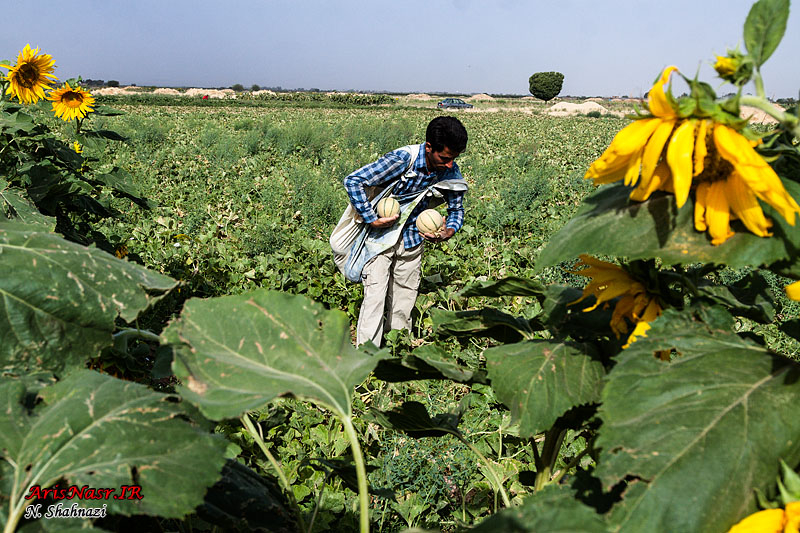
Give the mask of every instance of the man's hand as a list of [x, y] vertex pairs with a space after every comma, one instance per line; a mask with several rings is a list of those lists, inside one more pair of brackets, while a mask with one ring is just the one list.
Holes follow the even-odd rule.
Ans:
[[449, 227], [445, 227], [440, 231], [438, 236], [434, 234], [428, 233], [422, 233], [422, 236], [427, 240], [436, 243], [446, 241], [454, 235], [455, 231], [454, 229]]
[[370, 226], [374, 228], [383, 228], [392, 226], [399, 217], [400, 214], [389, 217], [378, 218], [377, 220], [370, 222]]

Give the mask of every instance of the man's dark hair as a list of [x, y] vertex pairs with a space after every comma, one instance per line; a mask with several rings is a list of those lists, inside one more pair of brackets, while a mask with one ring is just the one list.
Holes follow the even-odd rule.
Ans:
[[427, 127], [426, 134], [426, 142], [431, 143], [431, 149], [435, 152], [441, 152], [445, 146], [456, 152], [463, 152], [466, 147], [468, 138], [466, 129], [463, 125], [456, 117], [450, 116], [440, 116], [433, 119]]

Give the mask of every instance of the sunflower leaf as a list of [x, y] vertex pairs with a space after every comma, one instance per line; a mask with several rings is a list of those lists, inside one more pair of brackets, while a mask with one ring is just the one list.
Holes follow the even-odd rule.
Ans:
[[[602, 450], [595, 473], [607, 489], [624, 479], [629, 479], [623, 499], [612, 512], [617, 531], [722, 531], [755, 510], [754, 489], [764, 490], [774, 485], [778, 471], [777, 456], [795, 466], [800, 460], [800, 418], [795, 415], [800, 392], [800, 365], [736, 335], [730, 328], [732, 317], [719, 307], [679, 312], [669, 308], [653, 322], [650, 330], [617, 357], [618, 363], [607, 375], [599, 415], [603, 422], [596, 444]], [[671, 362], [663, 362], [652, 356], [656, 350], [677, 350]]]
[[[693, 217], [694, 201], [691, 194], [684, 207], [677, 209], [674, 194], [657, 192], [644, 202], [629, 200], [631, 189], [619, 183], [601, 187], [586, 198], [580, 210], [550, 241], [537, 260], [536, 270], [577, 258], [582, 253], [626, 257], [630, 260], [660, 258], [664, 265], [700, 263], [726, 265], [736, 268], [780, 264], [783, 274], [800, 276], [800, 259], [794, 250], [800, 248], [800, 225], [791, 226], [767, 204], [762, 204], [765, 214], [773, 220], [772, 237], [764, 238], [751, 234], [738, 220], [730, 223], [736, 234], [722, 244], [714, 247], [707, 234], [696, 230]], [[790, 181], [784, 181], [785, 188], [793, 197], [800, 198], [800, 184]]]
[[278, 395], [291, 395], [320, 404], [342, 417], [351, 416], [351, 400], [353, 389], [365, 379], [383, 357], [377, 354], [371, 356], [351, 345], [348, 317], [342, 311], [328, 310], [305, 297], [274, 291], [258, 290], [246, 294], [206, 299], [191, 299], [185, 305], [180, 317], [163, 332], [163, 337], [176, 347], [172, 369], [185, 385], [181, 391], [182, 395], [200, 408], [204, 415], [214, 420], [237, 417], [246, 411], [263, 407]]
[[548, 485], [541, 490], [527, 496], [521, 505], [501, 511], [484, 520], [476, 528], [469, 530], [473, 533], [491, 533], [501, 531], [507, 533], [553, 533], [562, 532], [603, 533], [608, 532], [608, 527], [601, 516], [595, 510], [577, 499], [573, 490], [563, 485]]
[[0, 225], [0, 253], [5, 271], [0, 278], [0, 293], [3, 297], [0, 307], [0, 368], [10, 371], [50, 370], [56, 372], [75, 366], [82, 366], [88, 358], [96, 356], [103, 347], [111, 346], [118, 316], [130, 323], [145, 309], [177, 285], [175, 280], [113, 256], [96, 248], [89, 248], [70, 242], [55, 234], [36, 231], [29, 226], [10, 222]]
[[50, 232], [55, 229], [56, 222], [55, 218], [44, 215], [40, 212], [27, 196], [24, 190], [15, 187], [11, 187], [7, 181], [0, 177], [0, 222], [10, 221], [31, 226], [30, 230], [35, 228], [41, 231]]
[[777, 48], [784, 35], [789, 14], [789, 0], [760, 0], [752, 6], [745, 23], [744, 30], [744, 39], [747, 50], [758, 68], [765, 62]]
[[108, 505], [108, 512], [126, 515], [147, 514], [178, 518], [189, 513], [202, 501], [207, 488], [218, 479], [224, 462], [225, 440], [191, 423], [177, 396], [155, 392], [142, 385], [121, 380], [89, 370], [78, 370], [59, 382], [38, 391], [37, 403], [21, 381], [7, 378], [0, 379], [0, 401], [7, 416], [0, 417], [0, 466], [3, 470], [3, 478], [13, 486], [11, 492], [4, 486], [4, 496], [16, 506], [28, 493], [31, 486], [50, 487], [62, 479], [69, 485], [113, 488], [119, 497], [123, 485], [140, 485], [143, 499], [109, 498], [100, 502]]
[[542, 341], [530, 341], [490, 348], [484, 351], [487, 362], [488, 375], [499, 400], [511, 409], [512, 418], [520, 423], [520, 436], [530, 436], [550, 428], [556, 419], [573, 407], [598, 401], [605, 371], [601, 363], [591, 358], [592, 346]]

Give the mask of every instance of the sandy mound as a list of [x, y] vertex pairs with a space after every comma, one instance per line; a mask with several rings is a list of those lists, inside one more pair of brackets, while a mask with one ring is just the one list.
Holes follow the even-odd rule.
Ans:
[[602, 98], [594, 97], [590, 98], [588, 98], [587, 97], [586, 102], [593, 102], [600, 103], [606, 101]]
[[545, 112], [553, 116], [568, 116], [578, 114], [585, 114], [594, 111], [598, 111], [603, 114], [607, 114], [610, 112], [607, 109], [595, 102], [586, 102], [579, 104], [568, 102], [560, 102], [548, 108]]
[[423, 93], [413, 93], [407, 95], [408, 98], [414, 100], [429, 100], [432, 98], [430, 95]]
[[491, 101], [495, 99], [491, 96], [487, 94], [483, 93], [478, 93], [468, 98], [468, 100], [473, 101]]
[[153, 91], [155, 93], [153, 94], [168, 95], [177, 96], [181, 94], [180, 91], [170, 88], [158, 88]]
[[[763, 111], [753, 107], [747, 106], [740, 106], [740, 114], [742, 118], [748, 118], [751, 122], [769, 124], [778, 122], [776, 119], [767, 114]], [[784, 109], [780, 106], [775, 106], [782, 110]]]
[[189, 88], [184, 94], [191, 97], [201, 97], [206, 95], [210, 98], [216, 98], [220, 99], [229, 98], [235, 98], [235, 92], [231, 89], [226, 89], [220, 90], [216, 89], [194, 88]]
[[97, 89], [90, 91], [94, 94], [99, 95], [124, 95], [137, 94], [142, 92], [144, 90], [142, 88], [134, 86], [128, 86], [124, 87], [109, 87]]

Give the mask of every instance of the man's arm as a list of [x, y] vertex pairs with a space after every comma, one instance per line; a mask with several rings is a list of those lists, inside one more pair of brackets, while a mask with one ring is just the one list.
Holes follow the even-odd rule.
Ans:
[[372, 207], [365, 191], [365, 187], [376, 186], [389, 183], [405, 172], [409, 165], [411, 156], [405, 150], [397, 150], [386, 154], [376, 161], [357, 170], [346, 177], [343, 182], [351, 203], [365, 223], [370, 223], [380, 220]]

